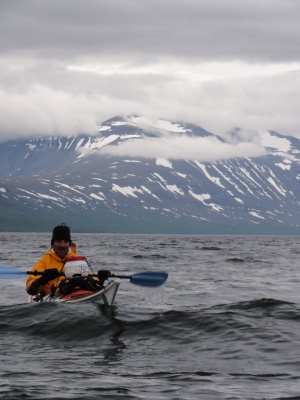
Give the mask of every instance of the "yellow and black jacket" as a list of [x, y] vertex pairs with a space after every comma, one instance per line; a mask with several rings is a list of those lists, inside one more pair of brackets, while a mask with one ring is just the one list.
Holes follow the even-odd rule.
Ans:
[[[43, 257], [39, 259], [32, 269], [32, 271], [37, 271], [44, 272], [46, 269], [55, 268], [57, 269], [59, 273], [64, 272], [64, 259], [62, 259], [50, 248]], [[55, 279], [50, 281], [44, 285], [39, 287], [37, 293], [42, 293], [47, 294], [51, 293], [51, 287], [54, 285], [58, 285], [61, 280], [65, 279], [64, 275], [59, 277]], [[26, 282], [26, 291], [28, 292], [33, 282], [41, 277], [41, 275], [30, 275]], [[68, 257], [72, 256], [76, 256], [76, 253], [71, 252], [67, 255]]]

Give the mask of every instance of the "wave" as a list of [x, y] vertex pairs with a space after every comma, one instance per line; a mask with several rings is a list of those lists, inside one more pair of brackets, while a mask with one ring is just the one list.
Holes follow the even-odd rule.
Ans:
[[266, 299], [261, 299], [230, 304], [221, 304], [206, 308], [185, 308], [181, 310], [154, 310], [135, 307], [118, 310], [118, 307], [111, 307], [86, 303], [74, 306], [55, 303], [26, 304], [0, 307], [0, 333], [4, 334], [34, 337], [39, 337], [49, 340], [57, 340], [64, 342], [90, 341], [100, 338], [109, 338], [115, 335], [124, 335], [128, 337], [133, 337], [138, 333], [140, 338], [156, 337], [161, 340], [182, 343], [197, 343], [200, 338], [218, 338], [222, 337], [224, 341], [236, 339], [248, 341], [255, 337], [259, 338], [262, 334], [269, 336], [269, 341], [283, 340], [283, 331], [281, 320], [300, 320], [299, 307], [295, 304], [274, 299]]
[[201, 247], [201, 250], [206, 251], [219, 251], [223, 250], [222, 248], [215, 246], [205, 246]]
[[138, 259], [148, 258], [151, 259], [166, 259], [169, 257], [164, 255], [158, 254], [149, 254], [147, 255], [134, 255], [133, 258]]

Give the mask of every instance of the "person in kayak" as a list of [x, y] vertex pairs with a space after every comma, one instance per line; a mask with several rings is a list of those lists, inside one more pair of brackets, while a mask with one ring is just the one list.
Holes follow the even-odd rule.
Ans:
[[28, 294], [33, 295], [41, 293], [45, 295], [51, 293], [51, 287], [55, 284], [59, 283], [64, 277], [59, 275], [63, 270], [65, 257], [70, 253], [71, 237], [70, 228], [64, 224], [61, 224], [53, 228], [51, 243], [51, 248], [47, 250], [44, 256], [39, 259], [33, 267], [31, 271], [36, 271], [43, 272], [43, 275], [30, 275], [26, 282], [26, 290]]
[[[70, 289], [70, 282], [72, 285], [73, 289], [78, 287], [93, 291], [99, 290], [99, 279], [91, 276], [83, 277], [75, 277], [70, 279], [66, 282], [64, 274], [64, 266], [66, 257], [76, 256], [76, 252], [72, 252], [71, 247], [72, 242], [70, 228], [64, 224], [62, 224], [55, 227], [53, 230], [51, 242], [51, 247], [44, 256], [39, 259], [33, 267], [31, 271], [38, 271], [43, 273], [43, 275], [30, 275], [26, 282], [26, 289], [27, 293], [33, 296], [39, 294], [43, 296], [52, 293], [59, 287], [60, 291], [64, 294], [64, 283], [67, 282]], [[71, 282], [73, 278], [75, 282]]]

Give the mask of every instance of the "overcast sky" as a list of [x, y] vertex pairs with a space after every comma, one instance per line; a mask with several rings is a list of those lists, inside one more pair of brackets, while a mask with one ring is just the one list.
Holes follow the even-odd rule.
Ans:
[[159, 118], [194, 123], [211, 132], [222, 135], [236, 126], [248, 131], [270, 129], [286, 135], [300, 136], [300, 0], [0, 0], [0, 140], [36, 134], [73, 134], [79, 131], [95, 132], [97, 124], [117, 115], [138, 114], [151, 119]]

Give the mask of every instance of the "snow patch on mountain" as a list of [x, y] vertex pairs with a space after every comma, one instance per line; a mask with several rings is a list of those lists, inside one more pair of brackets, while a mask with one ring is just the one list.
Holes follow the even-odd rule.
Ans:
[[273, 148], [279, 150], [283, 152], [287, 152], [291, 149], [291, 144], [289, 140], [285, 138], [281, 138], [277, 136], [273, 135], [268, 131], [264, 131], [260, 133], [260, 136], [264, 147], [268, 147]]
[[143, 194], [143, 190], [139, 189], [135, 187], [129, 187], [131, 186], [123, 187], [122, 187], [116, 184], [113, 184], [112, 187], [112, 191], [114, 192], [118, 192], [122, 194], [127, 197], [130, 196], [138, 198], [137, 197], [139, 196], [136, 196], [135, 192], [142, 194]]
[[114, 123], [113, 121], [111, 125], [114, 126], [122, 126], [126, 125], [126, 122], [124, 121], [115, 121]]
[[98, 131], [100, 132], [104, 131], [108, 131], [111, 130], [111, 126], [110, 125], [106, 126], [108, 125], [104, 125], [102, 126], [98, 126]]
[[204, 194], [196, 194], [191, 191], [190, 189], [189, 192], [195, 199], [196, 199], [200, 201], [205, 204], [205, 201], [210, 199], [211, 197], [208, 193]]
[[286, 191], [276, 183], [272, 177], [268, 177], [267, 179], [273, 186], [282, 196], [286, 196]]
[[129, 116], [131, 117], [127, 117], [126, 122], [130, 124], [135, 125], [144, 129], [149, 130], [153, 130], [161, 132], [173, 132], [180, 133], [189, 132], [190, 130], [185, 127], [181, 124], [176, 123], [172, 123], [172, 122], [160, 119], [153, 120], [153, 121], [144, 117], [139, 117]]
[[207, 178], [215, 184], [219, 186], [220, 187], [225, 189], [225, 187], [221, 184], [220, 179], [221, 178], [211, 176], [208, 172], [205, 165], [197, 161], [194, 161], [194, 162], [202, 171]]
[[257, 218], [264, 219], [266, 219], [260, 215], [259, 214], [258, 212], [250, 211], [249, 214]]
[[96, 199], [96, 200], [105, 201], [105, 197], [103, 193], [99, 192], [98, 194], [92, 193], [91, 192], [90, 197]]
[[243, 204], [244, 204], [243, 200], [239, 198], [235, 197], [235, 200], [240, 203]]
[[[290, 170], [291, 166], [291, 164], [283, 163], [275, 163], [276, 166], [284, 170]], [[289, 160], [282, 160], [285, 162], [289, 161], [290, 162]]]
[[94, 138], [90, 138], [87, 143], [80, 147], [80, 151], [83, 155], [86, 151], [94, 150], [98, 150], [104, 146], [116, 141], [119, 137], [119, 135], [113, 134], [108, 137]]
[[169, 160], [163, 159], [159, 159], [161, 158], [157, 159], [156, 160], [156, 165], [159, 165], [164, 166], [164, 167], [173, 169], [172, 164]]
[[175, 185], [174, 184], [172, 185], [166, 185], [167, 190], [168, 190], [173, 193], [176, 194], [178, 194], [182, 196], [184, 195], [184, 192], [179, 188]]

